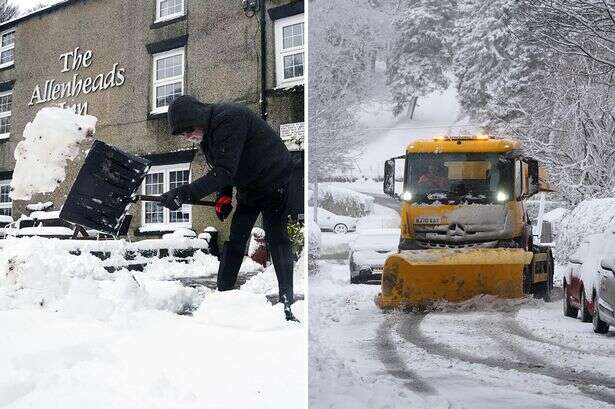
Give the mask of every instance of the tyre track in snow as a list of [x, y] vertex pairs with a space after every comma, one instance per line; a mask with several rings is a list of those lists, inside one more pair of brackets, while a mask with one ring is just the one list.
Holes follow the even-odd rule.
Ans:
[[612, 357], [611, 354], [600, 352], [590, 352], [584, 349], [578, 348], [554, 341], [538, 336], [525, 327], [518, 321], [517, 317], [519, 310], [506, 314], [506, 318], [502, 319], [502, 325], [504, 325], [506, 330], [511, 334], [537, 343], [547, 344], [567, 351], [584, 354], [585, 355], [591, 355], [605, 357]]
[[[480, 364], [494, 369], [513, 370], [529, 374], [539, 374], [554, 379], [555, 383], [563, 386], [572, 385], [576, 387], [589, 398], [615, 405], [615, 381], [604, 376], [598, 376], [585, 371], [577, 371], [552, 365], [540, 357], [540, 363], [494, 357], [479, 357], [456, 349], [447, 345], [436, 342], [421, 332], [420, 325], [426, 315], [408, 314], [407, 318], [401, 320], [396, 330], [404, 340], [426, 351], [430, 354], [439, 356], [443, 358], [463, 361], [472, 364]], [[506, 347], [512, 347], [508, 350], [519, 356], [527, 358], [536, 356], [509, 341], [500, 343]], [[608, 391], [601, 388], [606, 387]]]
[[404, 386], [408, 389], [422, 396], [431, 396], [438, 395], [437, 391], [417, 374], [406, 366], [405, 359], [398, 352], [392, 336], [395, 326], [398, 321], [391, 317], [387, 317], [379, 326], [377, 330], [376, 344], [378, 357], [385, 366], [387, 373], [404, 382]]

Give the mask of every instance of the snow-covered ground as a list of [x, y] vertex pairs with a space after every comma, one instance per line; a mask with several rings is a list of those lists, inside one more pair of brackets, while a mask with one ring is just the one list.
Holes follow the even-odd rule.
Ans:
[[[274, 270], [269, 268], [254, 277], [239, 290], [217, 293], [205, 287], [194, 288], [184, 286], [172, 278], [210, 276], [217, 270], [217, 259], [203, 254], [188, 263], [161, 260], [149, 266], [140, 274], [123, 270], [110, 274], [105, 271], [100, 260], [86, 252], [76, 255], [62, 250], [57, 241], [35, 238], [6, 241], [0, 253], [0, 407], [8, 409], [71, 408], [248, 408], [303, 408], [306, 393], [305, 328], [304, 324], [285, 321], [281, 305], [271, 305], [266, 296], [276, 291]], [[296, 293], [304, 294], [302, 259], [296, 271]], [[305, 303], [298, 300], [293, 309], [299, 320], [303, 321]], [[255, 266], [245, 264], [243, 270], [251, 270]]]
[[560, 302], [545, 303], [531, 299], [506, 301], [485, 297], [460, 306], [448, 305], [427, 314], [399, 313], [382, 313], [373, 302], [379, 290], [378, 286], [348, 284], [348, 267], [345, 262], [321, 261], [319, 274], [310, 278], [309, 348], [310, 352], [310, 408], [317, 408], [548, 408], [615, 408], [615, 346], [612, 332], [606, 337], [595, 335], [589, 325], [562, 315]]

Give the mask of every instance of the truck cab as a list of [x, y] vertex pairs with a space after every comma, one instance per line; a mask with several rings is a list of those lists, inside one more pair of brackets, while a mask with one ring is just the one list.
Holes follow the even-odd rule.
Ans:
[[[405, 156], [390, 159], [385, 165], [384, 192], [401, 200], [401, 233], [399, 250], [412, 250], [446, 248], [531, 248], [532, 233], [524, 201], [539, 191], [539, 167], [536, 160], [522, 156], [520, 142], [506, 139], [497, 139], [484, 135], [452, 137], [436, 137], [431, 140], [417, 140], [408, 145]], [[404, 160], [403, 190], [399, 195], [395, 191], [395, 160]]]

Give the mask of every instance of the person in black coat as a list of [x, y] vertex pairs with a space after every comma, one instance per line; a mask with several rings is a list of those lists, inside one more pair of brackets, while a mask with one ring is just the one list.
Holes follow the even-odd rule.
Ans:
[[229, 240], [224, 243], [217, 279], [218, 290], [223, 291], [234, 288], [254, 223], [261, 212], [266, 240], [276, 272], [279, 290], [279, 300], [283, 303], [287, 320], [294, 319], [290, 306], [294, 302], [293, 285], [293, 254], [287, 230], [289, 183], [293, 167], [290, 153], [280, 138], [269, 125], [248, 108], [237, 104], [205, 104], [190, 96], [180, 96], [171, 103], [168, 112], [170, 130], [173, 135], [182, 135], [192, 143], [199, 143], [210, 170], [203, 176], [186, 185], [171, 190], [161, 195], [161, 205], [176, 211], [182, 204], [193, 202], [215, 192], [217, 196], [215, 211], [220, 220], [224, 220], [232, 211], [232, 187], [236, 189], [237, 207], [232, 219]]

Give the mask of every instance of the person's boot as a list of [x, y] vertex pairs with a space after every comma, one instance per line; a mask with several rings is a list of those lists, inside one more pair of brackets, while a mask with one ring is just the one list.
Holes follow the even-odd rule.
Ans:
[[233, 246], [231, 242], [228, 241], [224, 243], [219, 268], [217, 278], [217, 287], [218, 291], [223, 291], [232, 290], [235, 286], [237, 278], [244, 256], [244, 252], [242, 249], [238, 249]]
[[298, 321], [294, 316], [292, 312], [291, 307], [294, 301], [293, 282], [293, 270], [294, 266], [292, 249], [290, 244], [278, 245], [270, 246], [270, 251], [275, 270], [279, 288], [278, 297], [279, 302], [283, 303], [285, 316], [286, 320], [293, 321]]

